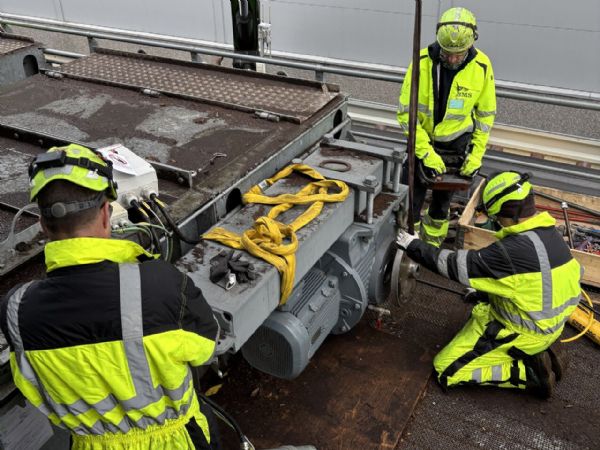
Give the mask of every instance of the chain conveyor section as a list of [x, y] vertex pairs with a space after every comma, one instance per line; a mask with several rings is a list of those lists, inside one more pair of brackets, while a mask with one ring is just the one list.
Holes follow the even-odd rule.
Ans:
[[144, 89], [198, 100], [240, 110], [255, 112], [266, 112], [283, 119], [298, 123], [303, 122], [322, 108], [337, 95], [329, 91], [329, 85], [311, 82], [292, 83], [286, 79], [280, 80], [273, 76], [243, 72], [230, 69], [185, 63], [175, 64], [171, 61], [167, 64], [158, 58], [122, 53], [117, 54], [104, 50], [63, 66], [60, 71], [64, 76], [85, 80]]

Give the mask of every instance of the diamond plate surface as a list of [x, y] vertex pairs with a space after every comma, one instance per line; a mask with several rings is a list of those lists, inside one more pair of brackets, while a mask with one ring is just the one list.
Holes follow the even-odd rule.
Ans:
[[32, 43], [26, 41], [14, 39], [4, 38], [0, 38], [0, 55], [8, 54], [22, 48], [28, 47], [32, 45]]
[[60, 71], [67, 76], [151, 89], [162, 92], [186, 96], [238, 109], [267, 111], [283, 116], [289, 120], [302, 122], [322, 108], [337, 95], [312, 86], [297, 85], [287, 82], [213, 70], [201, 67], [192, 67], [117, 55], [97, 53], [64, 66]]

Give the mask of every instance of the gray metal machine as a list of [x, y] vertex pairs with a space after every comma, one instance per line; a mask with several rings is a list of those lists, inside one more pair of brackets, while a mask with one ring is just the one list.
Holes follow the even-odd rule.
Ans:
[[[178, 262], [203, 291], [218, 318], [222, 328], [222, 335], [218, 345], [218, 354], [241, 351], [246, 360], [255, 368], [281, 378], [293, 378], [300, 374], [310, 359], [329, 334], [339, 334], [349, 331], [361, 318], [369, 303], [380, 304], [388, 298], [392, 264], [395, 252], [396, 217], [406, 196], [406, 188], [399, 184], [400, 166], [404, 157], [404, 151], [377, 148], [348, 141], [325, 139], [304, 157], [293, 161], [311, 166], [327, 178], [345, 181], [352, 190], [344, 202], [327, 204], [319, 216], [297, 233], [299, 244], [297, 252], [294, 288], [286, 303], [280, 304], [280, 274], [276, 268], [264, 261], [245, 254], [255, 268], [258, 278], [246, 284], [237, 284], [227, 291], [209, 280], [210, 261], [226, 247], [206, 239]], [[257, 217], [266, 214], [264, 205], [248, 204], [215, 225], [240, 234], [251, 227]], [[303, 179], [296, 178], [277, 181], [265, 193], [271, 196], [298, 191]], [[277, 218], [285, 224], [293, 220], [305, 209], [296, 207]]]

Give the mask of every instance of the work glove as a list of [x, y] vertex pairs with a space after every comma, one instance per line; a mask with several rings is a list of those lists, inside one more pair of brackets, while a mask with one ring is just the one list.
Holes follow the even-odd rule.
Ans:
[[421, 159], [425, 167], [429, 168], [433, 171], [438, 175], [442, 174], [446, 171], [446, 167], [444, 162], [440, 155], [431, 148]]
[[411, 234], [406, 231], [401, 229], [398, 233], [397, 236], [396, 240], [396, 244], [400, 249], [405, 250], [406, 250], [412, 241], [416, 239], [420, 239], [416, 233], [412, 234]]
[[481, 168], [482, 162], [481, 158], [471, 153], [466, 156], [465, 160], [460, 169], [460, 175], [464, 177], [474, 177], [478, 173], [480, 168]]
[[229, 251], [223, 250], [210, 260], [210, 268], [209, 279], [214, 283], [222, 287], [227, 290], [231, 289], [237, 283], [236, 275], [229, 269], [229, 262], [233, 255], [233, 250]]
[[246, 283], [252, 280], [256, 279], [256, 274], [255, 270], [254, 265], [245, 260], [241, 258], [242, 254], [241, 253], [237, 253], [232, 256], [228, 262], [228, 266], [231, 271], [235, 274], [237, 279], [239, 283]]
[[489, 302], [489, 298], [487, 293], [478, 291], [472, 288], [466, 288], [465, 292], [463, 296], [463, 300], [465, 303], [472, 304], [482, 303]]

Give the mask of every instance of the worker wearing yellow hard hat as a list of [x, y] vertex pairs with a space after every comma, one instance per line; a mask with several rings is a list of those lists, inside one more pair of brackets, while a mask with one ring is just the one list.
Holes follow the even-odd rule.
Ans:
[[220, 445], [208, 406], [196, 396], [191, 368], [209, 362], [215, 350], [219, 327], [202, 293], [189, 278], [169, 263], [154, 257], [133, 241], [111, 239], [110, 201], [117, 199], [117, 186], [113, 178], [111, 165], [99, 154], [85, 147], [73, 144], [51, 149], [35, 158], [29, 169], [31, 199], [37, 201], [41, 212], [41, 224], [50, 239], [45, 248], [47, 278], [17, 286], [8, 295], [0, 310], [0, 326], [11, 347], [10, 361], [15, 384], [27, 399], [55, 424], [71, 431], [73, 449], [89, 450], [168, 449], [218, 449]]
[[579, 303], [581, 268], [555, 227], [555, 220], [547, 212], [537, 213], [531, 184], [528, 175], [510, 171], [491, 176], [484, 189], [479, 209], [502, 227], [496, 234], [497, 242], [479, 250], [459, 250], [439, 249], [404, 231], [399, 232], [397, 245], [406, 251], [408, 256], [434, 272], [456, 281], [474, 290], [471, 298], [477, 302], [466, 325], [434, 359], [434, 367], [443, 388], [464, 384], [482, 384], [509, 388], [528, 389], [538, 396], [546, 398], [551, 396], [556, 381], [563, 376], [564, 366], [560, 344], [553, 345], [561, 334], [567, 319]]
[[[448, 231], [448, 217], [452, 191], [433, 191], [431, 204], [421, 220], [421, 212], [430, 183], [435, 177], [448, 172], [454, 172], [465, 177], [473, 177], [479, 170], [496, 114], [496, 102], [494, 78], [492, 65], [487, 55], [473, 45], [478, 36], [476, 18], [467, 8], [455, 7], [442, 14], [437, 25], [435, 42], [420, 52], [420, 66], [417, 117], [415, 143], [415, 155], [418, 161], [417, 173], [423, 176], [415, 177], [413, 201], [414, 220], [422, 238], [433, 245], [439, 246], [444, 240]], [[411, 62], [401, 89], [397, 116], [401, 129], [408, 135], [409, 111], [412, 69]], [[403, 183], [408, 183], [407, 170], [403, 171]]]

